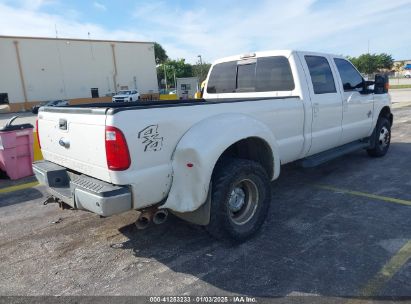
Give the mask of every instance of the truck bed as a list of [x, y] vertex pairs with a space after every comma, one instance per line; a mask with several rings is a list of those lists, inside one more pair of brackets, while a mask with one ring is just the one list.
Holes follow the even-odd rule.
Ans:
[[244, 102], [264, 100], [295, 98], [299, 98], [299, 96], [283, 96], [279, 97], [251, 98], [236, 98], [214, 99], [198, 99], [176, 100], [159, 100], [149, 101], [127, 102], [121, 102], [115, 103], [111, 102], [105, 103], [89, 103], [77, 105], [73, 105], [58, 107], [43, 107], [42, 111], [50, 112], [69, 113], [77, 112], [78, 113], [96, 113], [104, 114], [100, 111], [102, 110], [108, 114], [114, 114], [124, 110], [135, 109], [133, 110], [141, 109], [171, 107], [206, 105], [215, 104], [239, 102]]

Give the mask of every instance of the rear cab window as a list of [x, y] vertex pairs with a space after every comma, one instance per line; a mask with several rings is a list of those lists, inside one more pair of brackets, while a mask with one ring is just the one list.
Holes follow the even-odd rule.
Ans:
[[208, 82], [207, 89], [207, 93], [213, 94], [234, 93], [261, 92], [286, 91], [291, 91], [295, 89], [294, 79], [289, 61], [285, 56], [271, 56], [269, 57], [264, 57], [233, 61], [220, 63], [215, 65], [212, 70]]
[[207, 87], [207, 93], [230, 93], [235, 92], [236, 86], [236, 66], [237, 66], [235, 61], [231, 62], [226, 62], [215, 65], [212, 70], [209, 79]]

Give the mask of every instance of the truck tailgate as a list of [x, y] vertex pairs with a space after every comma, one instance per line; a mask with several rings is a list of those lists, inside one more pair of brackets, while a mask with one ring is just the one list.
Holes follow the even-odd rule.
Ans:
[[46, 110], [39, 112], [38, 127], [39, 136], [42, 152], [45, 159], [73, 170], [105, 181], [110, 182], [110, 175], [107, 165], [105, 149], [105, 124], [106, 118], [105, 111], [100, 111], [91, 115], [88, 113], [73, 113], [66, 111], [59, 112], [58, 110], [48, 111]]

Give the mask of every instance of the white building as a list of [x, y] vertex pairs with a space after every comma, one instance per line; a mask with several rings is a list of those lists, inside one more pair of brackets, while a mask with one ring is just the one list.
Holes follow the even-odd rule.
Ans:
[[121, 89], [137, 89], [142, 95], [157, 93], [158, 89], [156, 73], [156, 67], [153, 43], [149, 42], [89, 40], [77, 39], [21, 37], [0, 36], [0, 105], [8, 102], [12, 111], [28, 109], [33, 105], [42, 101], [60, 99], [69, 99], [72, 104], [90, 102], [90, 97], [97, 97], [91, 101], [108, 101], [112, 99], [105, 97]]

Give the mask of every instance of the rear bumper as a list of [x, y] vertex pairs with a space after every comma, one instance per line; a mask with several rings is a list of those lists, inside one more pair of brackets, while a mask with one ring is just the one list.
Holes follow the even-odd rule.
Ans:
[[47, 187], [48, 192], [53, 196], [59, 199], [65, 203], [76, 209], [87, 210], [102, 216], [108, 216], [121, 213], [132, 209], [132, 196], [129, 188], [125, 186], [117, 186], [93, 178], [85, 175], [72, 173], [63, 167], [48, 161], [40, 161], [33, 164], [33, 170], [39, 182]]

